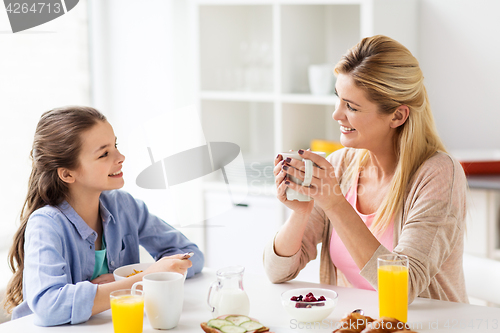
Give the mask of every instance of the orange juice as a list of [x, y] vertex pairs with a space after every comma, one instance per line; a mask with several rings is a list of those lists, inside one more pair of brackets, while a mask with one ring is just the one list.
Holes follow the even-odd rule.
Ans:
[[142, 333], [143, 329], [144, 305], [144, 297], [137, 295], [120, 295], [122, 296], [112, 297], [110, 301], [111, 305], [113, 326], [115, 333]]
[[408, 268], [400, 265], [384, 265], [378, 267], [378, 284], [379, 306], [379, 316], [381, 317], [385, 316], [395, 318], [403, 322], [407, 322], [408, 302]]

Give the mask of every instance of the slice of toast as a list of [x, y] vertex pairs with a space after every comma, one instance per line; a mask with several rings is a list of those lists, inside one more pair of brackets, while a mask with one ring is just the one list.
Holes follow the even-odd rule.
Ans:
[[[223, 333], [221, 330], [215, 327], [210, 326], [207, 322], [202, 322], [200, 325], [204, 332], [209, 333]], [[244, 333], [271, 333], [273, 332], [269, 332], [269, 328], [264, 326], [254, 330], [248, 330]], [[231, 315], [224, 315], [216, 318], [217, 319], [225, 319]], [[260, 323], [259, 321], [253, 318], [247, 318], [254, 322]]]

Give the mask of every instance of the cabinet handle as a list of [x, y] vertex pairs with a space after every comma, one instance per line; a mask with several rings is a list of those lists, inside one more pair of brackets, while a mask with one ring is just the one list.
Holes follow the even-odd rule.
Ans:
[[238, 204], [233, 204], [237, 207], [247, 207], [250, 205], [242, 203], [236, 203]]

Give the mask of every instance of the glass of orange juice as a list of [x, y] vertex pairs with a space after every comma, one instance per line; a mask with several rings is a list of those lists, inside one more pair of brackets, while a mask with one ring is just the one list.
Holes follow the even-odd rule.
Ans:
[[387, 254], [379, 256], [377, 261], [378, 269], [378, 286], [379, 308], [379, 316], [395, 318], [403, 322], [407, 323], [408, 303], [408, 257], [404, 255]]
[[112, 318], [114, 330], [115, 333], [142, 333], [143, 329], [144, 305], [144, 299], [142, 291], [138, 290], [133, 291], [128, 289], [123, 290], [118, 290], [110, 293], [110, 301], [112, 314]]

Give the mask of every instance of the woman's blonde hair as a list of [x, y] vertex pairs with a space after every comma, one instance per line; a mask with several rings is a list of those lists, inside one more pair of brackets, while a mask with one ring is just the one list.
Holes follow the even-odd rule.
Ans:
[[[398, 42], [386, 36], [379, 35], [365, 38], [346, 53], [336, 65], [334, 70], [336, 74], [345, 74], [350, 76], [358, 87], [364, 90], [368, 99], [377, 104], [381, 113], [392, 114], [400, 105], [406, 105], [409, 109], [409, 115], [404, 124], [398, 127], [394, 142], [394, 149], [397, 155], [397, 166], [389, 190], [377, 211], [371, 229], [374, 234], [380, 234], [387, 228], [394, 215], [402, 208], [405, 192], [411, 179], [421, 165], [434, 154], [438, 151], [446, 151], [444, 146], [438, 135], [432, 114], [426, 89], [423, 82], [424, 78], [418, 62], [408, 49]], [[344, 193], [352, 186], [361, 169], [366, 165], [369, 155], [367, 150], [359, 149], [345, 163], [344, 167], [346, 171], [341, 181], [341, 186]]]
[[71, 106], [54, 109], [46, 112], [41, 116], [36, 129], [32, 149], [30, 155], [32, 162], [32, 169], [28, 184], [28, 190], [25, 202], [22, 209], [20, 219], [20, 226], [15, 235], [13, 244], [9, 252], [8, 258], [10, 267], [14, 274], [8, 284], [4, 302], [4, 306], [9, 312], [23, 301], [22, 284], [23, 278], [25, 233], [29, 217], [36, 210], [46, 205], [56, 206], [68, 198], [69, 193], [67, 184], [60, 179], [57, 172], [58, 168], [76, 169], [79, 165], [78, 157], [81, 149], [81, 134], [101, 121], [106, 121], [106, 117], [98, 111], [90, 107]]

